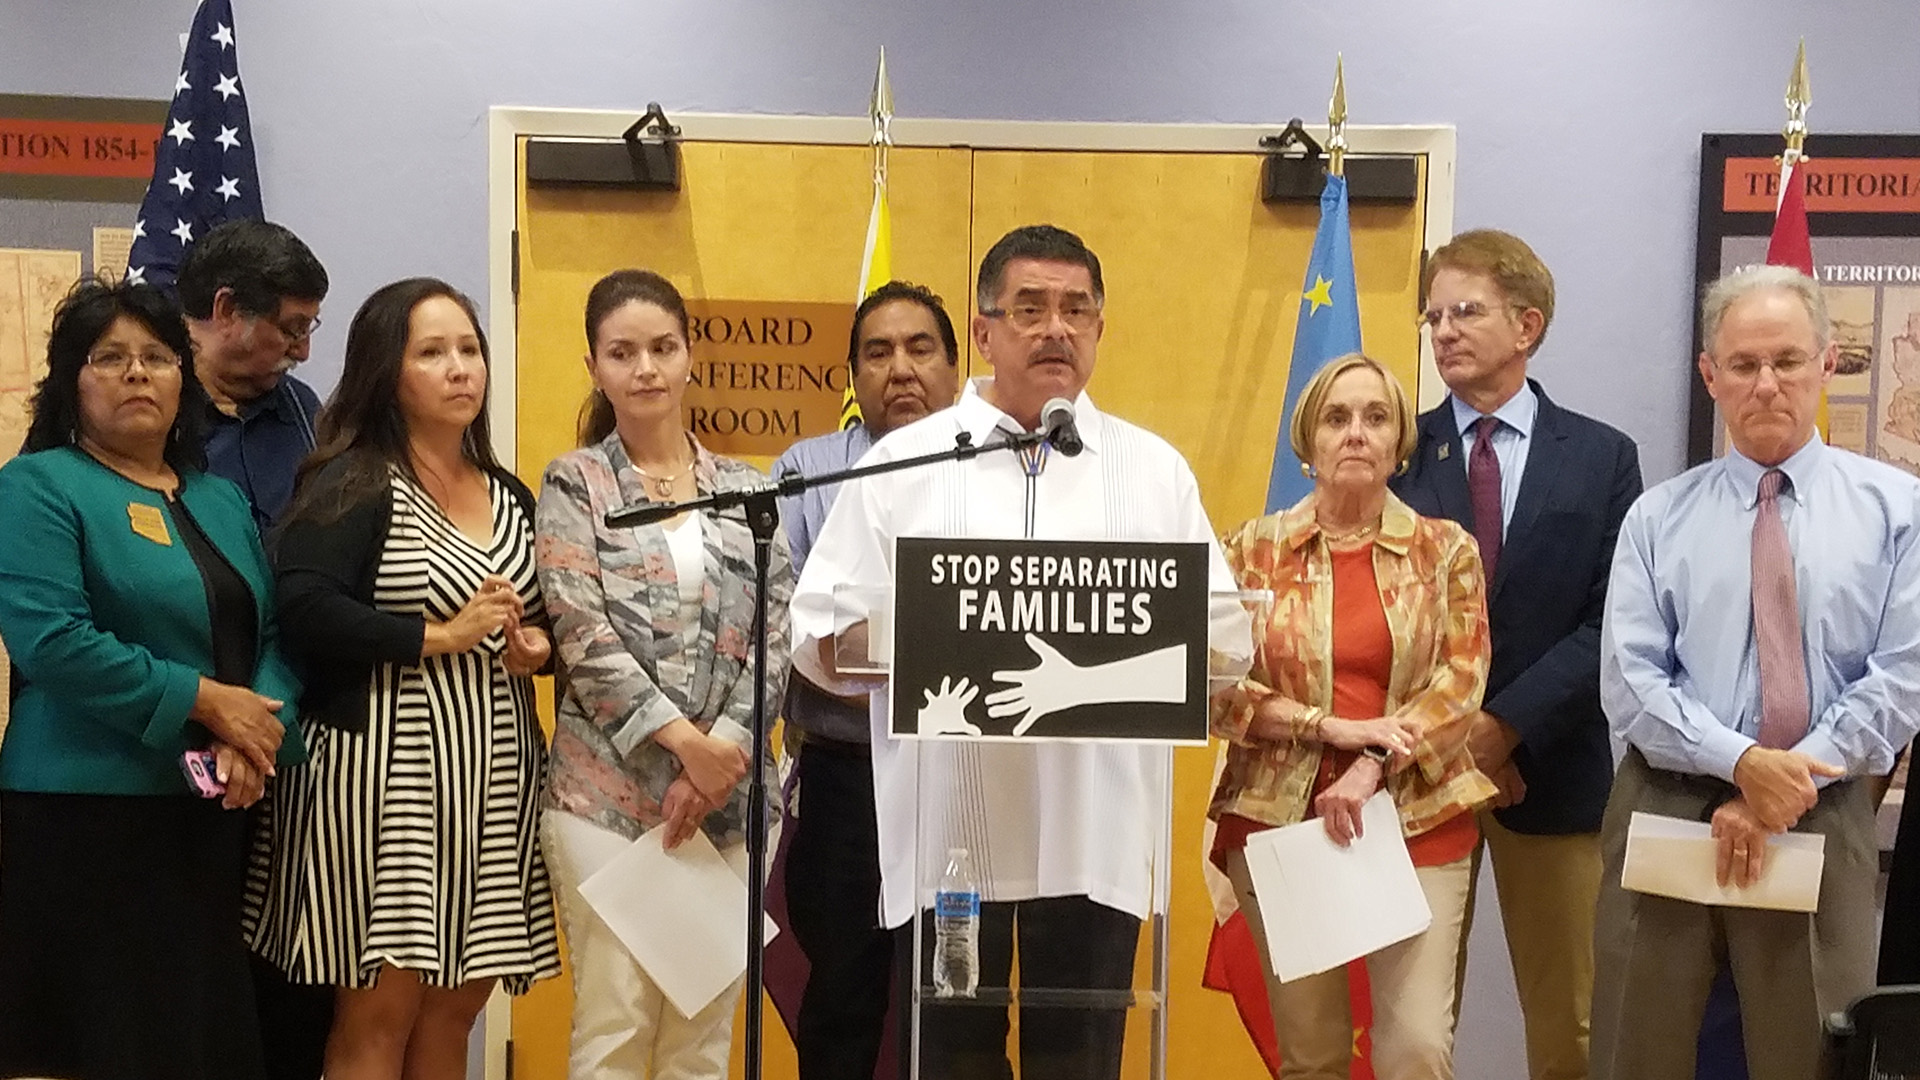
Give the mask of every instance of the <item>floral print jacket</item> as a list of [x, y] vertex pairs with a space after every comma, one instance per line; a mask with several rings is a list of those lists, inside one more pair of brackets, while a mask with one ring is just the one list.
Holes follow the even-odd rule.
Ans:
[[[548, 806], [576, 814], [599, 826], [634, 837], [662, 821], [661, 800], [680, 771], [679, 761], [651, 737], [678, 717], [750, 749], [754, 678], [752, 669], [753, 539], [738, 513], [705, 516], [702, 532], [705, 551], [704, 595], [697, 624], [684, 620], [675, 562], [661, 524], [609, 529], [605, 513], [650, 500], [616, 432], [601, 442], [559, 457], [546, 470], [537, 508], [536, 551], [541, 586], [551, 615], [557, 656], [556, 721], [546, 798]], [[765, 714], [770, 725], [779, 712], [789, 662], [788, 605], [794, 582], [786, 538], [777, 529], [770, 567]], [[716, 456], [696, 444], [695, 476], [700, 495], [766, 484], [761, 472], [742, 462]], [[727, 803], [708, 815], [702, 829], [719, 845], [744, 838], [748, 791], [744, 778]], [[778, 784], [768, 775], [769, 799]]]
[[[1412, 766], [1386, 780], [1408, 837], [1418, 835], [1488, 800], [1497, 789], [1474, 765], [1465, 741], [1470, 721], [1482, 703], [1490, 654], [1482, 562], [1471, 534], [1454, 522], [1421, 517], [1389, 493], [1373, 550], [1374, 572], [1393, 645], [1387, 704], [1388, 714], [1418, 718], [1424, 733]], [[1273, 602], [1267, 620], [1256, 624], [1254, 664], [1245, 680], [1213, 698], [1211, 720], [1213, 733], [1229, 742], [1209, 815], [1233, 814], [1276, 826], [1304, 820], [1323, 744], [1299, 738], [1316, 708], [1328, 709], [1332, 702], [1333, 583], [1331, 562], [1310, 495], [1287, 510], [1253, 520], [1222, 540], [1224, 553], [1243, 589], [1272, 590]], [[1260, 704], [1277, 695], [1294, 732], [1277, 740], [1255, 740], [1247, 734]]]

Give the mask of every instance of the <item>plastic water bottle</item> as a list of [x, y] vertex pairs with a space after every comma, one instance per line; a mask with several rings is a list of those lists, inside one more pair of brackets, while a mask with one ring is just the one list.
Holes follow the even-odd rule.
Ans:
[[937, 997], [974, 997], [978, 982], [978, 949], [980, 918], [980, 893], [974, 880], [967, 849], [952, 847], [934, 902], [934, 945], [932, 978]]

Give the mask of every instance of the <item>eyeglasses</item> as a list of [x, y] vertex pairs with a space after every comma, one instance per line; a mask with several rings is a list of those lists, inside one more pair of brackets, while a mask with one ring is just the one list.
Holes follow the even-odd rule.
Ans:
[[259, 320], [270, 324], [288, 341], [289, 345], [295, 345], [310, 338], [321, 326], [321, 320], [317, 317], [307, 320], [291, 320], [287, 322], [275, 322], [260, 315]]
[[1416, 326], [1436, 330], [1443, 321], [1450, 320], [1457, 325], [1477, 322], [1488, 315], [1491, 310], [1485, 303], [1473, 300], [1463, 300], [1447, 306], [1429, 309], [1416, 316]]
[[983, 317], [1004, 319], [1010, 327], [1022, 333], [1031, 334], [1045, 328], [1056, 314], [1069, 330], [1077, 334], [1090, 331], [1101, 315], [1101, 306], [1090, 299], [1069, 297], [1057, 308], [1041, 303], [1016, 303], [1004, 308], [984, 308], [979, 312]]
[[89, 354], [86, 358], [87, 365], [109, 375], [123, 375], [137, 359], [148, 372], [170, 371], [179, 370], [182, 358], [172, 353], [158, 350], [148, 350], [137, 353], [119, 348], [107, 348]]
[[1725, 363], [1716, 360], [1715, 364], [1725, 375], [1739, 382], [1750, 382], [1757, 381], [1763, 369], [1771, 369], [1777, 381], [1788, 381], [1812, 369], [1815, 359], [1807, 354], [1790, 350], [1769, 359], [1747, 356], [1735, 356]]

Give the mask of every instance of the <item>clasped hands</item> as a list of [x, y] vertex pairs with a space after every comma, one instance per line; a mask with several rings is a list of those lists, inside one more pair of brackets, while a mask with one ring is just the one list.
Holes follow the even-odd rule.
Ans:
[[423, 656], [469, 651], [497, 630], [503, 634], [506, 648], [501, 661], [510, 675], [531, 676], [544, 667], [551, 653], [552, 643], [546, 631], [540, 627], [523, 625], [524, 602], [512, 581], [500, 575], [487, 575], [462, 609], [444, 623], [428, 623], [423, 644]]
[[[1387, 775], [1399, 773], [1413, 763], [1415, 750], [1423, 736], [1419, 721], [1405, 717], [1381, 717], [1359, 720], [1329, 716], [1323, 716], [1315, 725], [1317, 740], [1328, 746], [1346, 751], [1380, 750], [1389, 755], [1384, 762], [1368, 755], [1356, 759], [1340, 776], [1314, 799], [1314, 810], [1332, 840], [1343, 848], [1363, 834], [1362, 807], [1379, 789]], [[1284, 715], [1283, 698], [1272, 697], [1257, 710], [1249, 733], [1256, 738], [1272, 740], [1289, 737], [1291, 725]]]
[[1716, 876], [1719, 884], [1746, 888], [1764, 873], [1769, 837], [1788, 831], [1818, 802], [1819, 791], [1814, 778], [1841, 778], [1846, 770], [1795, 750], [1770, 749], [1756, 745], [1745, 751], [1735, 764], [1733, 779], [1740, 793], [1717, 808], [1711, 818], [1711, 832], [1716, 841]]
[[655, 737], [659, 744], [677, 757], [683, 770], [669, 785], [661, 804], [664, 849], [672, 850], [693, 837], [708, 814], [725, 803], [750, 766], [748, 750], [733, 741], [703, 731], [683, 717], [664, 726]]
[[1495, 809], [1509, 807], [1524, 801], [1527, 787], [1513, 759], [1513, 754], [1520, 744], [1520, 737], [1512, 727], [1498, 717], [1483, 710], [1478, 710], [1469, 722], [1467, 737], [1468, 748], [1475, 765], [1498, 789], [1491, 803]]

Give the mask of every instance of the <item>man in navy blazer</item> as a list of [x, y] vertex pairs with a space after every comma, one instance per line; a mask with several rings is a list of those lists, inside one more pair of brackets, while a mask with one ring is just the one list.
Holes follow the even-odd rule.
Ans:
[[1439, 407], [1420, 416], [1416, 452], [1392, 489], [1420, 514], [1457, 520], [1478, 537], [1487, 571], [1492, 659], [1486, 698], [1469, 736], [1476, 763], [1502, 789], [1493, 809], [1479, 819], [1490, 856], [1524, 1018], [1531, 1080], [1586, 1080], [1593, 959], [1593, 925], [1601, 874], [1600, 826], [1612, 778], [1612, 754], [1598, 686], [1600, 628], [1619, 523], [1642, 489], [1635, 443], [1612, 427], [1555, 405], [1526, 373], [1553, 316], [1554, 288], [1550, 272], [1523, 241], [1502, 231], [1478, 230], [1461, 234], [1433, 254], [1423, 276], [1424, 326], [1431, 334], [1436, 367], [1452, 393]]

